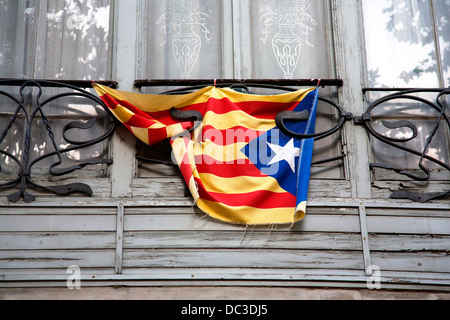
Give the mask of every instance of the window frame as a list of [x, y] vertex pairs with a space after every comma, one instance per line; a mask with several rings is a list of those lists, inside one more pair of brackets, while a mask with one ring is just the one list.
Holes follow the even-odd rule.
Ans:
[[[223, 73], [236, 81], [252, 81], [242, 79], [252, 79], [252, 66], [253, 51], [251, 47], [251, 0], [222, 0], [222, 23], [227, 25], [222, 25], [223, 57]], [[322, 172], [324, 168], [320, 167], [314, 168], [311, 178], [312, 184], [316, 186], [320, 193], [325, 192], [321, 186], [322, 182], [328, 180], [329, 186], [334, 182], [341, 184], [343, 192], [337, 192], [331, 187], [332, 192], [327, 193], [328, 196], [336, 196], [351, 197], [348, 179], [348, 168], [345, 157], [337, 167], [329, 166], [325, 169], [329, 171]], [[147, 9], [146, 1], [139, 1], [138, 6], [142, 12], [138, 13], [140, 28], [138, 29], [137, 44], [138, 48], [137, 53], [138, 57], [137, 74], [145, 77], [145, 37], [147, 32], [146, 28], [145, 13]], [[326, 27], [328, 64], [330, 75], [336, 76], [335, 60], [332, 29], [332, 16], [331, 4], [329, 0], [324, 0]], [[200, 81], [194, 79], [190, 84], [189, 79], [183, 80], [162, 79], [152, 80], [137, 79], [135, 84], [138, 88], [152, 86], [160, 80], [161, 87], [155, 92], [152, 89], [151, 93], [158, 93], [171, 88], [163, 86], [164, 82], [172, 82], [172, 86], [191, 85]], [[330, 87], [326, 89], [327, 93], [336, 100], [338, 95], [337, 91], [342, 81], [326, 79], [322, 82], [325, 86], [329, 81]], [[332, 146], [336, 151], [336, 155], [346, 154], [344, 139], [339, 131], [338, 136]], [[135, 178], [142, 177], [138, 171], [140, 164], [135, 164]], [[309, 84], [307, 80], [303, 85], [312, 86], [316, 84], [316, 80], [311, 80]], [[292, 86], [299, 86], [298, 82], [292, 80]], [[256, 83], [272, 79], [255, 80]], [[210, 78], [209, 85], [215, 82]], [[221, 82], [228, 82], [225, 77]], [[279, 79], [281, 84], [285, 79]], [[327, 180], [327, 174], [332, 175]], [[151, 85], [145, 82], [152, 82]]]
[[[370, 165], [370, 170], [372, 185], [373, 196], [376, 198], [383, 198], [388, 199], [393, 191], [400, 191], [404, 189], [409, 189], [421, 193], [429, 194], [434, 193], [442, 193], [444, 189], [450, 189], [450, 184], [449, 180], [450, 172], [443, 167], [429, 169], [430, 176], [426, 183], [419, 179], [415, 179], [374, 166]], [[445, 90], [443, 67], [438, 30], [438, 23], [436, 19], [435, 0], [429, 1], [432, 27], [434, 34], [433, 38], [437, 68], [437, 79], [441, 88], [428, 88], [424, 87], [414, 88], [393, 87], [389, 88], [377, 86], [378, 87], [369, 87], [369, 72], [367, 60], [366, 43], [365, 37], [361, 41], [362, 55], [363, 59], [362, 63], [363, 103], [364, 109], [361, 116], [356, 119], [355, 124], [360, 124], [361, 118], [366, 116], [366, 121], [371, 121], [367, 118], [371, 116], [365, 111], [372, 105], [376, 104], [390, 94], [400, 94], [403, 92], [411, 92], [410, 96], [423, 97], [418, 93], [412, 93], [416, 90], [423, 90], [424, 95], [435, 90], [435, 95]], [[367, 130], [370, 164], [376, 163], [376, 152], [373, 148], [373, 143], [379, 141]], [[428, 121], [437, 117], [435, 116], [426, 115], [416, 116], [412, 115], [408, 117], [406, 115], [403, 119]], [[417, 165], [416, 169], [406, 168], [398, 168], [411, 174], [420, 176], [422, 172]], [[376, 92], [380, 95], [379, 100], [368, 101], [365, 95], [369, 92]], [[361, 11], [360, 20], [361, 35], [364, 34], [364, 15]], [[449, 148], [450, 135], [450, 131], [448, 131], [442, 143]], [[436, 102], [427, 96], [423, 96], [424, 100], [428, 100], [426, 107], [430, 107], [428, 103], [432, 104]], [[406, 154], [410, 161], [414, 161], [419, 158], [410, 154]], [[442, 118], [440, 127], [448, 126]], [[397, 152], [400, 150], [393, 147], [388, 148], [393, 152]], [[360, 11], [364, 10], [362, 1], [360, 4]], [[411, 197], [418, 199], [415, 195]]]
[[[359, 3], [352, 4], [342, 3], [338, 0], [328, 0], [330, 24], [329, 42], [334, 44], [334, 55], [330, 53], [336, 65], [336, 74], [342, 79], [344, 84], [337, 91], [338, 100], [345, 110], [355, 115], [362, 114], [364, 107], [364, 98], [362, 92], [365, 74], [365, 68], [363, 38], [359, 30], [362, 30], [362, 21], [353, 17], [361, 17], [362, 9]], [[143, 45], [139, 41], [142, 37], [144, 31], [142, 21], [145, 10], [145, 0], [133, 0], [127, 6], [115, 1], [115, 38], [113, 78], [118, 79], [120, 90], [139, 92], [133, 83], [142, 75], [140, 58], [144, 52]], [[345, 179], [349, 184], [348, 188], [349, 194], [343, 198], [360, 199], [372, 199], [372, 175], [368, 165], [371, 161], [370, 143], [366, 131], [361, 127], [346, 122], [342, 131], [342, 145], [347, 158], [344, 162]], [[115, 160], [111, 169], [112, 181], [122, 180], [121, 186], [113, 186], [112, 197], [118, 197], [123, 196], [127, 197], [133, 195], [132, 186], [137, 177], [137, 165], [134, 135], [119, 127], [112, 142], [113, 150], [121, 150], [120, 154], [115, 154]], [[248, 5], [248, 1], [229, 0], [227, 4]], [[238, 62], [233, 69], [233, 74], [244, 74]], [[311, 191], [311, 198], [326, 202], [326, 196], [316, 196]], [[333, 189], [333, 182], [325, 183], [326, 188]], [[231, 7], [226, 14], [231, 14], [238, 9]], [[243, 16], [234, 14], [234, 18], [238, 20]], [[243, 60], [251, 59], [250, 52]], [[136, 24], [127, 23], [135, 18]], [[124, 169], [126, 163], [134, 164]], [[129, 37], [129, 34], [136, 34], [136, 37]], [[341, 196], [331, 195], [332, 199]], [[134, 70], [134, 77], [132, 76], [130, 70]], [[232, 33], [238, 32], [235, 28]]]

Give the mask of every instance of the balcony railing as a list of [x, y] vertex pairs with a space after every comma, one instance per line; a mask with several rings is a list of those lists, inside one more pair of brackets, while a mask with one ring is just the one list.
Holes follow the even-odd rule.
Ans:
[[[7, 196], [10, 202], [18, 202], [21, 198], [26, 202], [35, 201], [35, 196], [27, 191], [28, 187], [41, 190], [59, 195], [67, 195], [73, 193], [78, 193], [90, 196], [93, 192], [90, 186], [84, 183], [76, 182], [68, 184], [48, 185], [36, 182], [33, 178], [33, 169], [38, 163], [49, 162], [48, 173], [53, 177], [63, 176], [90, 165], [107, 164], [113, 163], [111, 159], [91, 159], [87, 161], [77, 161], [69, 167], [60, 168], [64, 155], [79, 150], [101, 143], [112, 136], [114, 129], [114, 120], [105, 104], [97, 96], [81, 88], [87, 88], [91, 86], [91, 81], [59, 81], [12, 79], [0, 79], [0, 95], [2, 103], [0, 107], [0, 116], [5, 124], [0, 127], [0, 144], [4, 144], [0, 151], [0, 156], [7, 162], [19, 167], [17, 175], [9, 179], [2, 178], [0, 189], [15, 188], [19, 185], [19, 190]], [[89, 130], [97, 125], [97, 118], [83, 112], [83, 120], [77, 119], [70, 121], [62, 127], [55, 128], [54, 123], [50, 121], [48, 116], [50, 105], [57, 106], [57, 114], [64, 115], [68, 105], [68, 99], [76, 99], [77, 103], [99, 106], [106, 112], [106, 126], [101, 134], [89, 139], [78, 139], [68, 132], [75, 130]], [[18, 148], [7, 148], [6, 137], [12, 135], [15, 143], [22, 145], [21, 150], [15, 150]], [[47, 141], [45, 149], [42, 146], [43, 142], [34, 136], [38, 126], [42, 127], [40, 133]], [[102, 82], [103, 84], [114, 86], [115, 82]], [[11, 133], [14, 126], [21, 129]], [[62, 137], [58, 142], [55, 136]]]
[[[373, 93], [394, 92], [383, 96], [370, 103], [365, 113], [354, 118], [354, 124], [364, 126], [371, 137], [393, 148], [393, 153], [399, 150], [406, 153], [407, 157], [418, 156], [417, 170], [410, 170], [387, 163], [372, 163], [368, 166], [372, 169], [379, 168], [392, 171], [416, 181], [428, 181], [431, 176], [431, 170], [425, 165], [425, 160], [444, 170], [450, 171], [450, 159], [449, 150], [450, 124], [447, 98], [450, 93], [450, 88], [431, 88], [427, 89], [421, 88], [413, 89], [371, 88], [364, 88], [363, 94]], [[435, 199], [446, 197], [450, 194], [450, 190], [446, 191], [429, 193], [419, 193], [406, 190], [400, 190], [392, 193], [391, 198], [396, 199], [409, 199], [416, 202], [424, 202]], [[443, 159], [430, 154], [430, 147], [437, 138], [438, 130], [443, 130], [445, 138], [439, 143], [442, 147]], [[421, 132], [421, 137], [419, 138], [419, 131], [424, 131], [423, 128], [419, 128], [414, 122], [421, 119], [432, 123], [430, 132]], [[407, 144], [415, 139], [420, 139], [421, 148], [414, 148]], [[402, 132], [398, 136], [386, 135], [388, 131]], [[385, 128], [384, 132], [380, 132], [380, 125], [376, 129], [375, 122], [381, 123], [381, 128]], [[416, 110], [413, 114], [407, 114], [410, 107]], [[420, 105], [420, 109], [414, 106]]]
[[[41, 190], [59, 195], [78, 193], [89, 196], [93, 194], [91, 187], [83, 182], [45, 186], [41, 179], [34, 179], [34, 169], [38, 163], [49, 163], [47, 170], [49, 175], [53, 177], [64, 176], [90, 165], [111, 164], [113, 160], [103, 157], [87, 160], [80, 160], [71, 166], [62, 168], [63, 156], [76, 150], [81, 150], [106, 142], [113, 135], [115, 120], [108, 108], [98, 96], [85, 89], [91, 87], [92, 81], [67, 80], [63, 81], [15, 79], [0, 79], [0, 183], [0, 189], [15, 189], [8, 197], [9, 201], [16, 202], [22, 199], [26, 202], [35, 201], [35, 196], [27, 191], [29, 188]], [[437, 138], [438, 130], [444, 130], [447, 141], [443, 141], [444, 149], [448, 151], [450, 147], [450, 124], [448, 106], [448, 97], [450, 89], [383, 89], [365, 88], [364, 95], [373, 92], [394, 91], [394, 93], [383, 96], [370, 103], [366, 111], [360, 116], [355, 117], [331, 98], [320, 95], [319, 100], [325, 106], [334, 108], [336, 123], [331, 129], [321, 131], [319, 127], [314, 137], [319, 140], [341, 131], [346, 122], [353, 119], [353, 124], [364, 126], [371, 138], [382, 142], [391, 148], [418, 157], [418, 167], [419, 173], [388, 163], [377, 162], [369, 164], [370, 168], [390, 170], [417, 181], [429, 181], [432, 171], [427, 167], [430, 163], [444, 171], [450, 171], [450, 155], [445, 159], [439, 159], [429, 153], [430, 146]], [[278, 91], [295, 91], [301, 86], [341, 87], [343, 81], [339, 79], [283, 80], [136, 80], [135, 84], [136, 88], [153, 87], [177, 87], [161, 94], [180, 94], [193, 91], [206, 85], [229, 87], [249, 93], [255, 88], [274, 89]], [[68, 98], [75, 98], [81, 101], [83, 105], [97, 106], [104, 110], [102, 132], [89, 139], [76, 139], [69, 132], [78, 130], [87, 132], [99, 124], [96, 115], [85, 114], [80, 118], [67, 118], [64, 126], [55, 127], [54, 122], [49, 121], [48, 109], [57, 105], [58, 110], [69, 109]], [[418, 139], [420, 128], [415, 123], [414, 115], [395, 114], [394, 108], [411, 102], [419, 103], [424, 110], [424, 115], [434, 113], [433, 117], [428, 116], [427, 121], [432, 123], [430, 132], [422, 135], [422, 147], [419, 151], [407, 145], [410, 140]], [[409, 199], [418, 203], [449, 196], [450, 191], [427, 193], [417, 193], [401, 190], [393, 193], [390, 198]], [[20, 128], [14, 135], [14, 139], [21, 142], [21, 151], [5, 148], [7, 137], [11, 137], [13, 127]], [[47, 148], [41, 148], [33, 135], [37, 127], [45, 134], [48, 144]], [[18, 167], [17, 175], [2, 174], [1, 164], [6, 162]], [[312, 165], [316, 165], [344, 159], [346, 155], [343, 154], [317, 161]], [[385, 134], [387, 130], [401, 130], [409, 133], [398, 138]], [[137, 160], [176, 165], [170, 161], [151, 159], [138, 155]], [[117, 83], [110, 81], [95, 81], [101, 84], [117, 88]], [[283, 126], [283, 121], [277, 121], [280, 128], [290, 134]], [[424, 94], [433, 94], [433, 98], [424, 98]], [[386, 131], [380, 133], [380, 124]], [[38, 155], [32, 153], [36, 149], [40, 150]], [[7, 102], [8, 108], [2, 107]], [[57, 142], [56, 136], [61, 137]], [[19, 126], [15, 122], [22, 122]]]

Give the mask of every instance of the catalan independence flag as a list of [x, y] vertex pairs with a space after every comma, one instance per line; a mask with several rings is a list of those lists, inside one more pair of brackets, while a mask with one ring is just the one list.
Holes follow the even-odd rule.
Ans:
[[[140, 94], [115, 90], [98, 84], [94, 84], [95, 90], [111, 111], [134, 135], [145, 143], [151, 145], [168, 138], [172, 147], [172, 155], [177, 163], [196, 204], [200, 209], [214, 218], [231, 223], [254, 225], [269, 224], [291, 224], [302, 219], [305, 215], [307, 195], [314, 138], [300, 139], [289, 136], [277, 127], [275, 119], [277, 114], [283, 111], [308, 111], [309, 117], [303, 121], [286, 121], [285, 125], [289, 130], [302, 134], [313, 134], [315, 130], [315, 123], [318, 93], [318, 88], [313, 88], [277, 95], [258, 95], [241, 93], [227, 88], [206, 87], [190, 94], [170, 95]], [[201, 113], [203, 120], [195, 129], [188, 132], [194, 125], [193, 121], [181, 121], [173, 118], [170, 111], [173, 107], [181, 111], [194, 110]]]

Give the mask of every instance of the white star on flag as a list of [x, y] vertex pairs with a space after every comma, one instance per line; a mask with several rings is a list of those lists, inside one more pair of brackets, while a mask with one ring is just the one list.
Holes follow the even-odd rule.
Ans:
[[292, 171], [295, 173], [295, 158], [299, 156], [300, 154], [300, 148], [294, 146], [294, 139], [292, 139], [283, 147], [281, 146], [276, 144], [272, 144], [267, 142], [268, 146], [272, 149], [275, 154], [275, 155], [271, 160], [268, 165], [269, 165], [285, 160], [289, 165]]

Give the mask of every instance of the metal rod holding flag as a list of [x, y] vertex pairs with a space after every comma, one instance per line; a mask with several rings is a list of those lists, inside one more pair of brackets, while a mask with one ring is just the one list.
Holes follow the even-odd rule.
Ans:
[[[316, 86], [319, 79], [139, 79], [134, 81], [134, 86], [139, 89], [145, 87], [172, 86], [176, 87], [181, 86], [192, 86], [201, 87], [211, 85], [217, 87], [227, 87], [238, 84], [245, 85], [276, 86], [280, 86], [284, 87], [289, 86]], [[320, 79], [320, 87], [343, 87], [343, 79]]]

